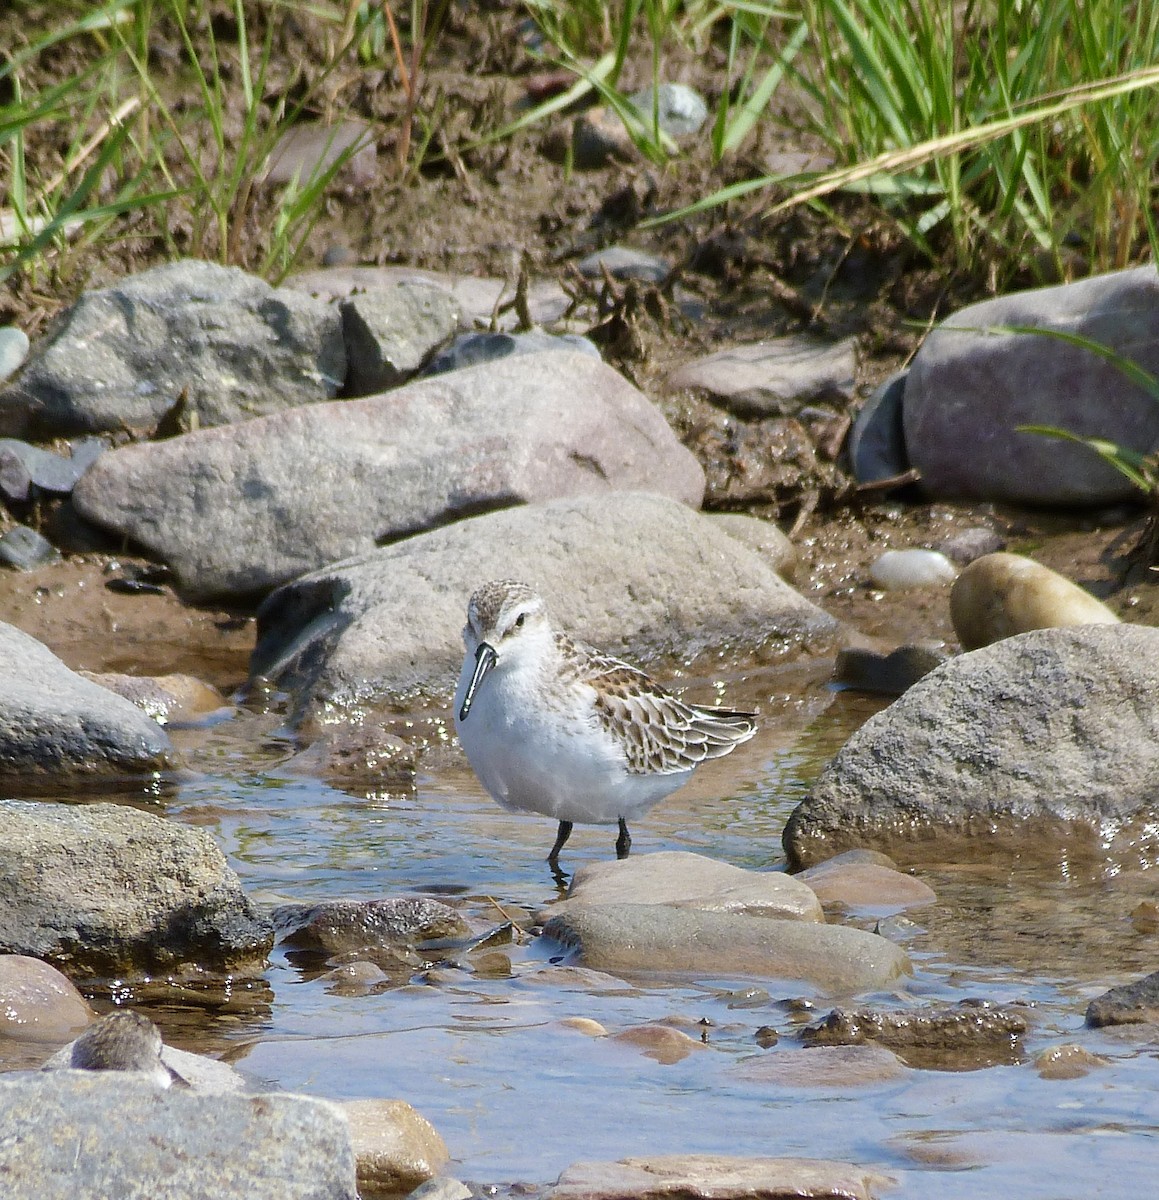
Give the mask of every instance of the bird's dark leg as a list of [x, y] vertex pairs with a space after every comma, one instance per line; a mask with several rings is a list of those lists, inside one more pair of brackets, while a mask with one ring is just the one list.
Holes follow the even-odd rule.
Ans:
[[571, 834], [573, 827], [573, 823], [569, 821], [561, 821], [559, 823], [557, 838], [549, 854], [547, 861], [554, 866], [557, 864], [559, 854]]
[[616, 842], [616, 851], [618, 859], [624, 859], [628, 857], [631, 845], [631, 838], [625, 820], [622, 816], [619, 820], [619, 835]]

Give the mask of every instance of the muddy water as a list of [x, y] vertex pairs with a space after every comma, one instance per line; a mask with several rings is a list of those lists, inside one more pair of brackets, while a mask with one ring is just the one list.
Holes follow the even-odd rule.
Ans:
[[[938, 892], [938, 904], [887, 920], [883, 931], [906, 946], [917, 972], [896, 991], [859, 999], [886, 1006], [977, 997], [1024, 1006], [1032, 1025], [1020, 1056], [997, 1066], [957, 1072], [828, 1064], [825, 1051], [799, 1049], [794, 1031], [832, 1005], [792, 984], [744, 979], [616, 980], [579, 971], [519, 928], [558, 893], [543, 860], [555, 830], [549, 821], [499, 811], [453, 754], [438, 754], [412, 794], [353, 794], [285, 770], [291, 749], [271, 718], [242, 713], [209, 729], [178, 732], [192, 774], [159, 803], [171, 817], [212, 829], [250, 893], [262, 904], [430, 892], [460, 906], [477, 931], [498, 930], [488, 946], [404, 966], [389, 983], [361, 992], [347, 992], [275, 951], [263, 986], [194, 998], [165, 990], [138, 996], [175, 1044], [223, 1056], [268, 1085], [331, 1097], [402, 1096], [432, 1120], [451, 1148], [453, 1173], [478, 1184], [547, 1183], [572, 1161], [679, 1152], [843, 1158], [896, 1174], [904, 1197], [1075, 1197], [1152, 1195], [1159, 1166], [1159, 1038], [1152, 1032], [1103, 1033], [1083, 1028], [1085, 1003], [1103, 989], [1156, 968], [1159, 933], [1131, 913], [1157, 891], [1147, 871], [1106, 878], [1059, 863], [927, 863], [917, 870]], [[754, 869], [783, 865], [779, 839], [784, 820], [822, 764], [880, 702], [829, 689], [821, 663], [791, 672], [768, 672], [728, 691], [728, 701], [758, 700], [767, 718], [759, 736], [634, 826], [634, 852], [688, 849]], [[593, 1018], [613, 1034], [649, 1023], [671, 1023], [694, 1039], [683, 1059], [661, 1063], [628, 1042], [588, 1036], [560, 1022], [569, 1017]], [[1033, 1060], [1042, 1051], [1075, 1044], [1102, 1058], [1082, 1078], [1043, 1078]], [[567, 852], [568, 867], [611, 856], [614, 830], [578, 827]], [[771, 1026], [781, 1038], [764, 1049], [756, 1032]]]

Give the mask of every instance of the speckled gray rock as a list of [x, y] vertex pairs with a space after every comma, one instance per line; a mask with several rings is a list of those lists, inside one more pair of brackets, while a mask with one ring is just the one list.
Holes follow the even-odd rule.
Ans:
[[23, 571], [32, 571], [46, 564], [60, 561], [61, 557], [60, 553], [49, 541], [36, 531], [26, 526], [14, 525], [0, 534], [0, 562], [9, 567]]
[[74, 505], [85, 518], [137, 541], [169, 563], [188, 596], [254, 595], [321, 566], [482, 510], [567, 496], [645, 487], [698, 507], [705, 489], [703, 471], [648, 398], [600, 361], [571, 352], [516, 357], [419, 381], [377, 397], [301, 407], [273, 416], [154, 443], [126, 446], [99, 459], [73, 492]]
[[870, 845], [911, 859], [918, 845], [933, 844], [942, 855], [975, 845], [981, 850], [1050, 854], [1050, 847], [1067, 846], [1069, 854], [1112, 852], [1118, 838], [1124, 846], [1153, 826], [1159, 792], [1159, 628], [1123, 625], [1093, 625], [1074, 629], [1048, 629], [1025, 633], [950, 660], [915, 684], [888, 708], [870, 718], [846, 743], [789, 818], [782, 840], [792, 866], [808, 866], [850, 846]]
[[25, 360], [29, 351], [29, 339], [23, 331], [13, 326], [2, 326], [0, 330], [0, 382], [6, 380], [18, 370]]
[[1090, 1002], [1086, 1014], [1086, 1023], [1093, 1027], [1130, 1024], [1159, 1024], [1159, 970], [1132, 983], [1113, 988]]
[[96, 458], [108, 448], [108, 443], [102, 438], [88, 437], [78, 439], [70, 445], [71, 455], [66, 457], [19, 440], [10, 438], [0, 438], [0, 491], [8, 500], [25, 501], [31, 497], [34, 489], [58, 495], [67, 495]]
[[14, 627], [0, 622], [0, 789], [26, 794], [39, 788], [108, 781], [149, 774], [170, 767], [171, 744], [163, 729], [131, 703], [73, 672], [41, 643]]
[[931, 332], [914, 358], [904, 388], [904, 434], [908, 458], [921, 474], [921, 486], [929, 496], [973, 498], [1044, 505], [1108, 504], [1134, 495], [1133, 485], [1088, 448], [1016, 430], [1019, 425], [1044, 424], [1103, 439], [1145, 454], [1159, 444], [1159, 404], [1103, 358], [1083, 348], [1033, 334], [986, 334], [985, 329], [996, 326], [1048, 327], [1096, 341], [1133, 360], [1153, 375], [1159, 374], [1159, 272], [1151, 265], [1059, 286], [1004, 296], [965, 308]]
[[809, 402], [830, 400], [844, 405], [852, 397], [856, 371], [855, 344], [853, 338], [829, 345], [810, 337], [786, 337], [730, 347], [682, 365], [669, 375], [665, 386], [670, 390], [686, 390], [703, 393], [743, 416], [792, 415]]
[[66, 805], [0, 800], [0, 951], [26, 954], [49, 961], [75, 976], [136, 978], [148, 973], [179, 972], [187, 964], [212, 973], [260, 972], [273, 939], [270, 921], [256, 913], [209, 833], [117, 804]]
[[599, 360], [601, 356], [598, 349], [590, 340], [577, 334], [552, 335], [537, 329], [524, 332], [474, 331], [461, 334], [448, 346], [433, 357], [423, 373], [427, 375], [435, 375], [499, 360], [512, 356], [550, 351], [575, 351]]
[[84, 294], [35, 347], [19, 378], [0, 392], [0, 434], [45, 437], [103, 431], [151, 434], [179, 401], [204, 426], [233, 422], [334, 396], [344, 381], [346, 366], [339, 316], [332, 306], [294, 290], [276, 289], [240, 270], [196, 260], [161, 265], [108, 288]]
[[452, 295], [442, 288], [416, 281], [402, 281], [393, 287], [354, 293], [339, 302], [348, 363], [345, 394], [349, 396], [371, 395], [402, 384], [415, 375], [436, 350], [452, 337], [459, 324], [459, 308]]
[[0, 1169], [6, 1200], [97, 1200], [170, 1197], [197, 1198], [243, 1197], [247, 1200], [356, 1200], [355, 1164], [348, 1123], [340, 1108], [326, 1101], [290, 1094], [206, 1095], [178, 1087], [160, 1091], [147, 1081], [119, 1072], [57, 1071], [13, 1074], [0, 1078]]
[[463, 521], [299, 579], [276, 592], [261, 607], [251, 673], [273, 679], [309, 708], [422, 698], [447, 703], [464, 653], [460, 637], [469, 597], [482, 580], [520, 577], [542, 590], [560, 626], [607, 651], [644, 665], [695, 661], [702, 654], [774, 655], [809, 638], [822, 642], [836, 632], [838, 622], [789, 588], [763, 559], [686, 506], [665, 497], [635, 493], [610, 493], [506, 510]]
[[739, 1157], [690, 1154], [626, 1159], [616, 1162], [578, 1162], [567, 1168], [545, 1195], [545, 1200], [671, 1200], [675, 1197], [692, 1197], [704, 1200], [872, 1200], [884, 1189], [896, 1185], [893, 1177], [850, 1163], [799, 1158]]
[[674, 908], [662, 905], [619, 904], [576, 908], [551, 919], [544, 925], [543, 936], [577, 952], [583, 966], [612, 973], [646, 973], [662, 976], [691, 974], [716, 978], [734, 976], [799, 981], [825, 995], [848, 994], [878, 989], [911, 969], [905, 952], [883, 937], [854, 928], [733, 913]]
[[736, 538], [763, 558], [781, 577], [790, 582], [795, 581], [800, 569], [800, 557], [797, 549], [792, 542], [773, 521], [735, 512], [717, 512], [706, 514], [713, 523], [730, 536]]

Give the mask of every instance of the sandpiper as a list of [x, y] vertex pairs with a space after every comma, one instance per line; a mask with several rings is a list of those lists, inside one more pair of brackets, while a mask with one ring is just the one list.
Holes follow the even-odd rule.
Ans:
[[642, 671], [554, 629], [543, 600], [530, 586], [514, 580], [485, 583], [471, 596], [463, 637], [467, 649], [454, 702], [455, 729], [471, 764], [487, 791], [503, 807], [542, 814], [559, 820], [558, 835], [547, 860], [554, 867], [575, 823], [618, 824], [617, 857], [627, 857], [631, 843], [627, 823], [682, 786], [701, 762], [726, 755], [755, 734], [755, 714], [689, 704], [676, 697]]
[[163, 1043], [161, 1033], [153, 1022], [134, 1010], [125, 1009], [112, 1012], [98, 1019], [73, 1042], [69, 1065], [75, 1069], [143, 1072], [161, 1087], [169, 1087], [176, 1077], [162, 1060]]

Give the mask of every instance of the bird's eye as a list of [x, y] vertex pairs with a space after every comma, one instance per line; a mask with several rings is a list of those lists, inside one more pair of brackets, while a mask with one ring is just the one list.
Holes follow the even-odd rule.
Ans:
[[514, 623], [514, 628], [522, 628], [525, 622], [526, 614], [521, 612], [517, 617]]

